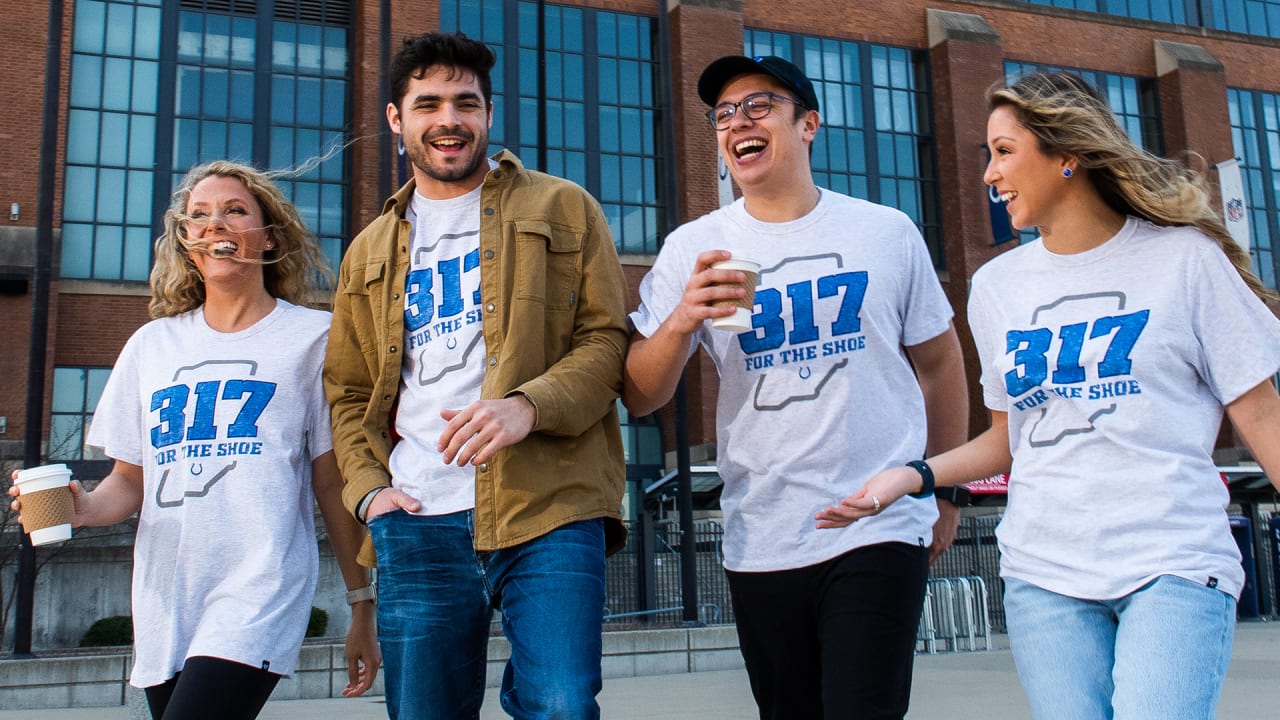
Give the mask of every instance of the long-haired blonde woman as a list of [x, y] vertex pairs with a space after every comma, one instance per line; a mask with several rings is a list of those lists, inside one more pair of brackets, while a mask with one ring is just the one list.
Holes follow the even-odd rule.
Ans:
[[[132, 596], [135, 637], [134, 685], [145, 689], [154, 718], [255, 718], [280, 677], [293, 673], [308, 620], [318, 571], [312, 496], [318, 504], [348, 590], [368, 587], [367, 573], [355, 563], [362, 530], [340, 504], [341, 480], [332, 451], [328, 408], [319, 378], [330, 314], [302, 306], [318, 299], [317, 281], [328, 269], [297, 212], [266, 174], [244, 165], [221, 161], [194, 168], [184, 179], [165, 218], [165, 233], [156, 241], [150, 310], [156, 319], [139, 329], [126, 344], [103, 392], [88, 439], [115, 461], [111, 473], [90, 493], [73, 483], [76, 525], [109, 525], [139, 513]], [[371, 685], [380, 663], [371, 601], [354, 602], [347, 642], [349, 681], [343, 695], [359, 695]]]
[[1036, 718], [1199, 719], [1214, 717], [1232, 646], [1236, 607], [1244, 576], [1225, 512], [1230, 499], [1211, 458], [1223, 413], [1276, 486], [1280, 487], [1280, 404], [1272, 379], [1280, 365], [1280, 323], [1260, 298], [1267, 296], [1213, 210], [1198, 177], [1178, 164], [1151, 156], [1130, 142], [1099, 94], [1076, 75], [1033, 74], [992, 93], [987, 139], [992, 158], [983, 179], [1003, 198], [1015, 228], [1037, 227], [1041, 238], [990, 261], [974, 275], [968, 316], [983, 365], [982, 383], [993, 426], [968, 444], [911, 468], [889, 470], [871, 479], [860, 492], [819, 515], [820, 525], [838, 526], [875, 512], [926, 482], [953, 485], [1012, 468], [1007, 511], [998, 529], [1009, 636], [1021, 681]]

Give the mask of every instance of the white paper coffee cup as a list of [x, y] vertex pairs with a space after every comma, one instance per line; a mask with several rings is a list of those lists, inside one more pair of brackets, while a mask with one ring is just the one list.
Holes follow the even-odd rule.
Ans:
[[33, 546], [69, 540], [72, 533], [71, 523], [73, 511], [73, 503], [69, 484], [72, 471], [64, 464], [53, 464], [20, 470], [14, 482], [20, 493], [22, 527], [29, 534]]
[[712, 324], [713, 328], [734, 332], [746, 332], [752, 329], [751, 319], [754, 307], [754, 295], [759, 275], [760, 263], [746, 258], [735, 257], [731, 259], [713, 264], [713, 269], [736, 270], [746, 274], [746, 281], [739, 285], [747, 291], [742, 298], [714, 302], [715, 307], [733, 306], [735, 309], [732, 315], [713, 319]]

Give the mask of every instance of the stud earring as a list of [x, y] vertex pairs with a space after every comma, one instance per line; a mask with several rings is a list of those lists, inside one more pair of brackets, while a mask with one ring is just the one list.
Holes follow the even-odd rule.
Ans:
[[1069, 178], [1073, 176], [1073, 171], [1069, 168], [1063, 168], [1062, 173], [1065, 178]]

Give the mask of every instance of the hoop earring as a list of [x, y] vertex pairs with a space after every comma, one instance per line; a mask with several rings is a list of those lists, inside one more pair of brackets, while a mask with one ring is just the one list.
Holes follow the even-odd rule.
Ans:
[[1071, 178], [1074, 172], [1068, 167], [1062, 169], [1063, 178]]

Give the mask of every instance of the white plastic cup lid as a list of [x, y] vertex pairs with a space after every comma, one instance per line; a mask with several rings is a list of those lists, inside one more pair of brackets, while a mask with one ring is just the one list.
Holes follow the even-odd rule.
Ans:
[[64, 476], [69, 478], [71, 474], [70, 469], [64, 464], [59, 463], [23, 469], [19, 471], [16, 478], [15, 483], [19, 485], [54, 476]]

